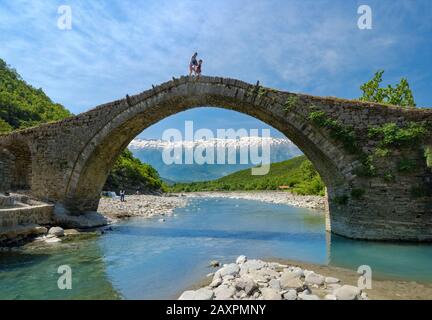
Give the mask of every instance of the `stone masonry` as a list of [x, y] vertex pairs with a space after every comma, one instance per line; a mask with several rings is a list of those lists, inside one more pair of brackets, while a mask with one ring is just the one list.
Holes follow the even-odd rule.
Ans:
[[[358, 155], [347, 151], [344, 144], [333, 131], [312, 121], [311, 114], [318, 112], [355, 132], [356, 145], [362, 153], [368, 154], [378, 145], [378, 141], [368, 137], [368, 129], [393, 122], [401, 127], [413, 123], [424, 123], [432, 127], [432, 109], [403, 109], [398, 107], [327, 97], [317, 97], [274, 90], [236, 80], [216, 77], [203, 77], [196, 79], [181, 77], [152, 88], [139, 94], [99, 106], [89, 111], [61, 121], [0, 136], [0, 148], [5, 149], [15, 157], [15, 169], [11, 171], [11, 186], [30, 189], [31, 195], [43, 201], [49, 201], [66, 210], [69, 215], [81, 215], [97, 209], [101, 191], [109, 171], [120, 153], [136, 135], [149, 126], [173, 114], [195, 107], [212, 106], [230, 109], [250, 115], [265, 122], [282, 132], [300, 148], [312, 162], [322, 177], [327, 187], [328, 205], [328, 229], [337, 234], [357, 239], [432, 241], [432, 192], [431, 171], [422, 152], [403, 149], [394, 150], [391, 157], [379, 159], [373, 164], [377, 174], [373, 176], [364, 176], [359, 174], [364, 164]], [[410, 172], [399, 172], [394, 168], [407, 157], [414, 165]], [[0, 165], [5, 157], [0, 152]]]

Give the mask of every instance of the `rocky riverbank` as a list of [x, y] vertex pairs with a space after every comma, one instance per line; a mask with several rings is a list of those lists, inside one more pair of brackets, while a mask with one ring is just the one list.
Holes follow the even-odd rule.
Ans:
[[176, 195], [163, 195], [159, 196], [153, 195], [131, 195], [126, 197], [126, 201], [122, 203], [119, 199], [105, 198], [105, 197], [100, 200], [98, 211], [111, 219], [115, 220], [136, 217], [172, 216], [174, 208], [184, 207], [187, 203], [187, 199], [188, 198]]
[[225, 198], [238, 199], [253, 200], [272, 203], [291, 205], [297, 207], [319, 210], [325, 210], [325, 197], [317, 196], [310, 196], [296, 195], [288, 192], [280, 191], [229, 191], [225, 192], [215, 191], [209, 192], [199, 192], [185, 193], [186, 196], [190, 198], [198, 197], [219, 198], [221, 197]]
[[197, 290], [189, 290], [182, 293], [178, 300], [225, 300], [229, 299], [240, 300], [319, 300], [323, 299], [328, 300], [368, 300], [368, 294], [355, 286], [343, 284], [337, 277], [324, 276], [311, 270], [301, 268], [297, 266], [289, 265], [277, 262], [267, 262], [255, 259], [248, 260], [246, 256], [239, 256], [235, 263], [226, 264], [215, 272], [213, 276], [210, 284]]
[[[235, 263], [225, 264], [214, 273], [210, 273], [206, 278], [191, 286], [185, 291], [177, 296], [181, 299], [213, 300], [217, 299], [248, 300], [339, 300], [345, 299], [360, 300], [429, 300], [432, 295], [432, 283], [421, 283], [414, 281], [410, 281], [380, 278], [372, 275], [371, 289], [359, 290], [357, 284], [360, 276], [356, 271], [334, 266], [313, 264], [309, 263], [273, 258], [265, 259], [271, 262], [253, 259], [248, 260], [245, 256], [240, 256]], [[210, 266], [219, 267], [218, 261], [211, 261]]]

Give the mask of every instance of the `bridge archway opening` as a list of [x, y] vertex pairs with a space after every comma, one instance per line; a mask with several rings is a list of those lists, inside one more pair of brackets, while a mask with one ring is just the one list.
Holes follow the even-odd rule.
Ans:
[[191, 100], [185, 99], [180, 103], [176, 101], [163, 101], [138, 113], [126, 120], [122, 120], [116, 127], [114, 123], [107, 124], [110, 128], [106, 130], [107, 134], [101, 139], [94, 143], [95, 147], [87, 161], [82, 165], [82, 169], [77, 176], [77, 184], [68, 187], [73, 191], [73, 197], [69, 198], [72, 205], [65, 204], [78, 214], [84, 211], [97, 210], [100, 195], [109, 173], [115, 162], [121, 153], [130, 143], [133, 139], [146, 129], [164, 119], [184, 111], [199, 108], [217, 108], [236, 111], [254, 118], [277, 130], [296, 145], [306, 156], [311, 162], [323, 180], [327, 190], [327, 195], [331, 196], [344, 182], [344, 178], [335, 162], [313, 141], [302, 132], [298, 127], [289, 125], [281, 119], [250, 105], [234, 101], [228, 101], [224, 100], [217, 103], [208, 104], [195, 101], [195, 97], [191, 97]]
[[31, 151], [28, 145], [24, 142], [18, 140], [6, 146], [5, 148], [10, 155], [9, 175], [10, 187], [10, 191], [21, 191], [30, 190], [32, 185], [32, 158]]

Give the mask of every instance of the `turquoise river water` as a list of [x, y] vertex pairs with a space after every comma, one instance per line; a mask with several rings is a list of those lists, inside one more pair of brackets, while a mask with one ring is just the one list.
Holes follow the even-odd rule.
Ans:
[[[351, 240], [325, 233], [324, 216], [311, 210], [247, 200], [197, 198], [190, 201], [186, 208], [175, 209], [175, 216], [167, 218], [163, 224], [157, 218], [149, 219], [136, 218], [114, 225], [113, 230], [98, 237], [57, 244], [42, 248], [10, 253], [0, 253], [0, 299], [174, 299], [186, 288], [204, 278], [207, 273], [215, 271], [208, 267], [209, 261], [232, 262], [240, 254], [263, 259], [279, 258], [339, 266], [356, 270], [359, 265], [370, 265], [375, 277], [432, 282], [432, 245], [382, 243]], [[72, 290], [59, 290], [57, 283], [60, 276], [57, 272], [60, 265], [69, 265], [72, 271]]]

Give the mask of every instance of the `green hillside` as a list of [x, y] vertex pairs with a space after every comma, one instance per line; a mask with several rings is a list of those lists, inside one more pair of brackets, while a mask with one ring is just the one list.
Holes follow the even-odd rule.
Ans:
[[117, 160], [108, 177], [103, 190], [114, 191], [118, 191], [124, 188], [129, 193], [134, 193], [138, 191], [141, 193], [151, 192], [156, 190], [165, 191], [166, 187], [164, 182], [161, 179], [157, 171], [151, 165], [142, 163], [141, 161], [133, 156], [132, 152], [127, 149], [126, 148]]
[[60, 120], [71, 115], [71, 114], [66, 108], [59, 104], [53, 103], [49, 97], [44, 93], [42, 89], [37, 89], [26, 83], [17, 72], [6, 64], [7, 63], [0, 58], [0, 133], [9, 132], [16, 129], [26, 128], [50, 121]]
[[[44, 93], [42, 89], [37, 89], [26, 83], [16, 71], [0, 58], [0, 134], [10, 132], [17, 129], [25, 128], [52, 121], [60, 120], [72, 115], [66, 108], [59, 104], [52, 102], [50, 98]], [[126, 149], [119, 157], [108, 178], [105, 186], [105, 190], [118, 191], [121, 187], [131, 192], [137, 191], [144, 192], [159, 190], [165, 190], [165, 186], [156, 170], [148, 164], [144, 164], [138, 159], [134, 157], [130, 151]]]
[[253, 176], [250, 169], [242, 170], [216, 180], [202, 182], [186, 183], [176, 184], [170, 187], [170, 191], [175, 192], [214, 191], [228, 191], [251, 190], [277, 190], [281, 186], [288, 186], [290, 192], [303, 195], [324, 195], [324, 190], [325, 186], [317, 172], [310, 161], [304, 156], [300, 156], [289, 160], [271, 164], [270, 171], [267, 175], [261, 176]]

